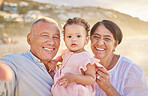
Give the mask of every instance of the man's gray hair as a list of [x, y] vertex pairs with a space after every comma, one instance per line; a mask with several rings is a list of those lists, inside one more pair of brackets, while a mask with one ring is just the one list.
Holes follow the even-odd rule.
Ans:
[[52, 23], [56, 24], [58, 28], [58, 23], [53, 19], [52, 18], [44, 17], [45, 18], [41, 18], [35, 21], [32, 25], [32, 27], [36, 24], [41, 21], [43, 22]]

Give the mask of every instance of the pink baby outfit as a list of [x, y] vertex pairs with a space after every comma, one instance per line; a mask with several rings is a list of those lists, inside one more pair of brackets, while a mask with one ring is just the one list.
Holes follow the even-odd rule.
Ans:
[[53, 95], [54, 96], [95, 96], [95, 94], [94, 85], [84, 85], [78, 84], [74, 82], [72, 83], [66, 88], [64, 86], [60, 86], [57, 82], [59, 78], [60, 79], [63, 75], [64, 77], [64, 73], [65, 73], [82, 74], [80, 69], [83, 69], [85, 72], [87, 69], [86, 65], [90, 63], [91, 65], [95, 64], [100, 66], [99, 61], [99, 60], [94, 58], [86, 51], [79, 53], [75, 53], [67, 51], [63, 54], [64, 56], [61, 68], [57, 71], [54, 77], [54, 85], [52, 87], [51, 91]]

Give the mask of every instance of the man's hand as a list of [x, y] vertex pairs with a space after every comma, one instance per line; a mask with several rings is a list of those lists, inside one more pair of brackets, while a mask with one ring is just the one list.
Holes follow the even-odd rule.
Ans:
[[8, 80], [6, 81], [12, 80], [13, 76], [13, 74], [12, 70], [8, 65], [1, 61], [0, 62], [0, 80]]
[[4, 0], [0, 0], [0, 7], [1, 5], [2, 4]]

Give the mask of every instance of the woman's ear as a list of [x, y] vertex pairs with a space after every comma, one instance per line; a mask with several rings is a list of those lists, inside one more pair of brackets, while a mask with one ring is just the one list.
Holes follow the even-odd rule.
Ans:
[[119, 41], [116, 41], [114, 45], [114, 50], [113, 50], [114, 52], [117, 46]]
[[116, 41], [115, 44], [115, 48], [116, 48], [119, 42], [120, 41]]
[[31, 44], [31, 34], [30, 32], [27, 36], [27, 41], [30, 46]]
[[90, 38], [91, 37], [87, 36], [85, 41], [85, 45], [88, 44]]

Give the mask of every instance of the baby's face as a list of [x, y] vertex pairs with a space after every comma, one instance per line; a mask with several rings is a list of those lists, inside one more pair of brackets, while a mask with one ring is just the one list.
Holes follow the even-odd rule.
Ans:
[[70, 51], [74, 52], [78, 53], [76, 52], [80, 52], [84, 51], [84, 46], [88, 43], [89, 37], [87, 36], [85, 28], [83, 26], [76, 24], [71, 24], [73, 25], [68, 25], [66, 26], [64, 32], [65, 32], [64, 35], [65, 33], [64, 38], [65, 44]]

